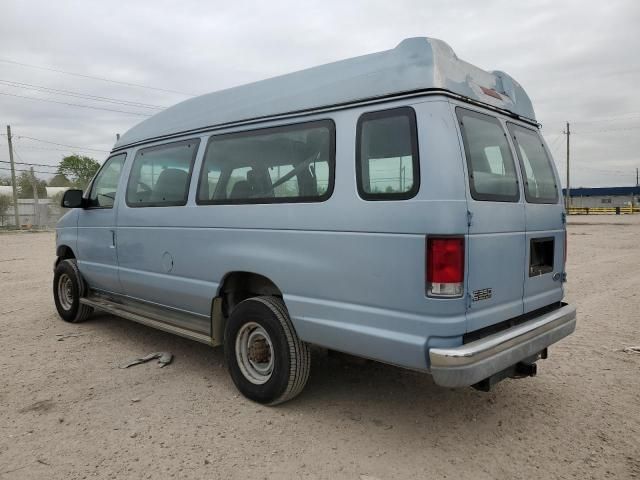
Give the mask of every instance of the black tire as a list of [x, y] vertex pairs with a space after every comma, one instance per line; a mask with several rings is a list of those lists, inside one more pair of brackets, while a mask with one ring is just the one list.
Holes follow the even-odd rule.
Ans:
[[[261, 404], [274, 405], [290, 400], [301, 392], [308, 379], [310, 367], [310, 354], [308, 346], [298, 338], [283, 301], [276, 297], [262, 296], [246, 299], [235, 307], [227, 323], [225, 330], [225, 357], [231, 377], [239, 391], [248, 398]], [[242, 347], [247, 334], [250, 341], [252, 334], [257, 336], [262, 362], [257, 364], [265, 366], [266, 358], [273, 359], [272, 367], [269, 374], [250, 378], [251, 366], [247, 367], [247, 363], [242, 361]], [[255, 343], [249, 343], [251, 347], [247, 348], [247, 356], [251, 357]], [[266, 332], [268, 340], [261, 339], [261, 332]], [[269, 378], [262, 383], [256, 383], [256, 377], [259, 381]], [[268, 345], [266, 351], [263, 345]]]
[[53, 287], [53, 294], [56, 307], [59, 315], [64, 321], [72, 323], [78, 323], [84, 321], [90, 316], [93, 311], [91, 307], [84, 305], [80, 303], [80, 298], [84, 297], [86, 292], [86, 287], [78, 268], [75, 259], [61, 260], [57, 265], [54, 272]]

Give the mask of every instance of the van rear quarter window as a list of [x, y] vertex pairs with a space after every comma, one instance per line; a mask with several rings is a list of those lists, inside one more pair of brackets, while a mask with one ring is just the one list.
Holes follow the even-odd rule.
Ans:
[[361, 197], [368, 200], [380, 200], [407, 199], [415, 196], [419, 187], [419, 161], [415, 113], [412, 108], [404, 107], [364, 114], [358, 119], [356, 145], [358, 191]]
[[518, 180], [514, 161], [505, 131], [497, 118], [490, 115], [484, 114], [458, 107], [456, 111], [461, 130], [468, 169], [470, 190], [473, 199], [488, 201], [517, 202], [519, 198]]
[[185, 205], [187, 201], [188, 191], [192, 170], [199, 143], [199, 138], [142, 149], [136, 154], [127, 186], [126, 202], [129, 207], [148, 207]]
[[546, 151], [538, 132], [509, 122], [508, 128], [513, 138], [521, 165], [521, 169], [525, 178], [525, 197], [528, 203], [547, 203], [554, 204], [558, 202], [558, 189], [554, 172], [551, 164], [551, 160]]
[[263, 203], [313, 201], [321, 201], [330, 197], [333, 187], [335, 156], [335, 127], [331, 120], [324, 120], [292, 125], [214, 136], [209, 140], [198, 185], [197, 203], [204, 204]]

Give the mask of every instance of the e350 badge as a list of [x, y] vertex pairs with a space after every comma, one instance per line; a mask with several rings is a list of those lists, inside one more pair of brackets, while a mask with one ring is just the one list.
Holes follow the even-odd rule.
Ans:
[[482, 289], [476, 290], [472, 292], [472, 301], [475, 302], [483, 300], [490, 299], [492, 296], [492, 288], [486, 288]]

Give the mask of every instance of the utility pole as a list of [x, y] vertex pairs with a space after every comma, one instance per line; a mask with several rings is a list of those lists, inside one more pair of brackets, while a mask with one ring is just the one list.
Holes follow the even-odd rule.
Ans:
[[31, 180], [33, 192], [34, 206], [33, 204], [34, 212], [34, 222], [37, 228], [40, 228], [39, 208], [38, 185], [34, 170], [32, 166], [30, 169]]
[[20, 223], [19, 219], [18, 206], [17, 189], [15, 172], [12, 142], [11, 128], [7, 124], [7, 134], [9, 153], [11, 176], [12, 187], [14, 210], [14, 214], [15, 224], [16, 228], [20, 229]]
[[639, 176], [639, 170], [637, 166], [636, 169], [636, 192], [632, 192], [631, 199], [632, 212], [633, 214], [636, 207], [635, 200], [636, 196], [634, 195], [638, 195], [640, 192], [638, 192], [638, 188], [640, 187]]
[[570, 180], [570, 125], [568, 121], [566, 124], [566, 130], [565, 132], [567, 140], [566, 145], [566, 186], [565, 205], [567, 212], [571, 205]]

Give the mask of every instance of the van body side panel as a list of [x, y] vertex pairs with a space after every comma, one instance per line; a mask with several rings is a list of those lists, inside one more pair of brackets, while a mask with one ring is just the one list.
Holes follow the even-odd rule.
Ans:
[[110, 209], [91, 209], [79, 211], [78, 228], [77, 257], [78, 267], [86, 281], [95, 288], [106, 290], [116, 293], [120, 293], [121, 287], [118, 277], [118, 262], [116, 248], [114, 242], [116, 226], [116, 207]]
[[56, 228], [56, 251], [59, 246], [63, 245], [68, 246], [77, 256], [77, 248], [78, 230], [77, 226], [79, 213], [80, 209], [71, 209], [62, 216], [57, 223]]
[[[117, 219], [121, 203], [123, 203], [128, 166], [131, 162], [131, 156], [127, 154], [118, 181], [116, 193], [112, 208], [97, 208], [77, 209], [78, 220], [77, 225], [78, 229], [77, 246], [77, 266], [90, 287], [116, 293], [121, 293], [122, 286], [119, 280], [117, 245]], [[103, 168], [110, 159], [115, 158], [126, 152], [120, 152], [119, 154], [110, 156], [103, 165]], [[93, 183], [100, 174], [100, 170], [91, 183], [89, 189], [93, 188]]]
[[[427, 346], [459, 344], [466, 327], [465, 298], [444, 300], [425, 297], [425, 237], [430, 234], [465, 234], [467, 228], [463, 173], [448, 103], [442, 100], [430, 100], [414, 104], [417, 120], [421, 175], [421, 186], [418, 194], [410, 200], [366, 201], [358, 196], [355, 181], [355, 131], [358, 118], [363, 112], [398, 106], [394, 104], [335, 112], [331, 117], [336, 125], [336, 168], [334, 194], [325, 202], [265, 204], [195, 205], [193, 191], [185, 207], [122, 209], [119, 215], [120, 272], [126, 294], [208, 317], [212, 302], [224, 277], [234, 271], [253, 272], [269, 278], [282, 292], [296, 330], [302, 340], [349, 353], [417, 369], [427, 369]], [[168, 273], [162, 259], [167, 250], [173, 258], [172, 270]], [[199, 171], [200, 160], [194, 170]]]
[[[205, 281], [198, 280], [197, 270], [193, 269], [187, 259], [198, 252], [197, 248], [189, 248], [189, 245], [197, 245], [199, 240], [206, 244], [206, 239], [201, 239], [188, 228], [189, 224], [179, 220], [189, 208], [196, 208], [192, 205], [149, 207], [131, 207], [125, 203], [126, 181], [119, 208], [118, 227], [119, 274], [124, 294], [130, 297], [194, 314], [188, 325], [183, 323], [178, 326], [200, 333], [211, 334], [211, 304], [216, 287], [209, 278]], [[202, 156], [202, 149], [199, 149], [192, 168], [195, 173]], [[133, 151], [126, 176], [130, 174], [137, 153]], [[195, 184], [197, 174], [193, 173], [190, 184]]]

